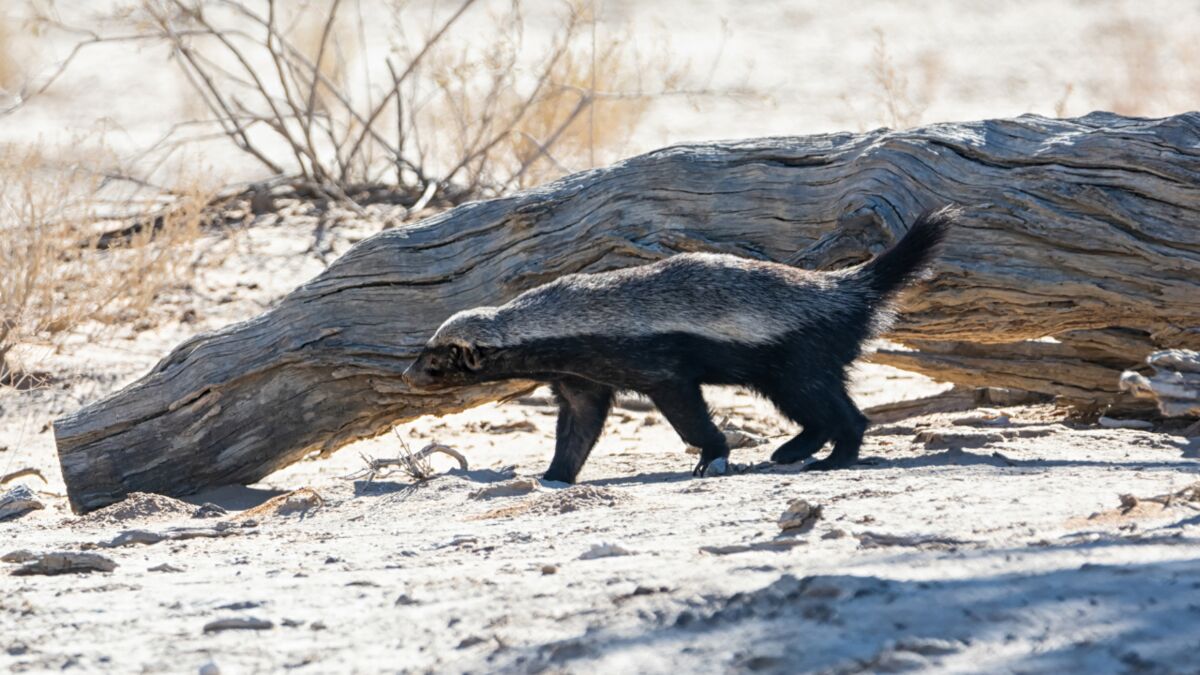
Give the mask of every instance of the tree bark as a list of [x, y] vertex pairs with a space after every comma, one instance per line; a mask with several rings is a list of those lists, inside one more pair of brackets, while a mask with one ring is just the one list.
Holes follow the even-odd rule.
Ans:
[[1200, 121], [1195, 113], [1151, 121], [1100, 113], [1063, 121], [1034, 116], [895, 131], [888, 130], [670, 147], [508, 197], [465, 205], [415, 224], [366, 239], [263, 316], [185, 341], [138, 382], [55, 423], [62, 471], [75, 511], [95, 509], [136, 490], [182, 495], [212, 484], [253, 482], [317, 449], [326, 452], [423, 414], [454, 411], [522, 391], [527, 383], [505, 383], [428, 396], [407, 390], [398, 377], [440, 321], [461, 308], [502, 303], [522, 291], [567, 273], [618, 269], [686, 251], [718, 251], [826, 270], [864, 260], [896, 239], [920, 210], [951, 202], [966, 207], [964, 224], [951, 234], [932, 280], [909, 292], [890, 340], [925, 348], [924, 357], [884, 356], [885, 360], [964, 384], [1025, 387], [1099, 402], [1117, 397], [1117, 378], [1096, 371], [1076, 343], [1060, 348], [1011, 344], [1087, 331], [1136, 337], [1138, 353], [1122, 354], [1124, 367], [1139, 363], [1150, 348], [1200, 348]]

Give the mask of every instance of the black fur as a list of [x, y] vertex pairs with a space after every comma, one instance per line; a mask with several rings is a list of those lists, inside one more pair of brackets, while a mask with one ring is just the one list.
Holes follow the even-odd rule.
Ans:
[[768, 343], [740, 345], [684, 332], [632, 337], [590, 335], [537, 340], [513, 347], [429, 345], [405, 375], [412, 385], [428, 388], [504, 379], [526, 379], [550, 383], [559, 403], [556, 451], [545, 478], [573, 483], [601, 432], [616, 392], [625, 389], [647, 395], [685, 442], [702, 450], [694, 473], [702, 474], [713, 461], [730, 455], [725, 438], [713, 422], [701, 393], [702, 384], [747, 386], [772, 401], [784, 415], [803, 427], [803, 432], [782, 445], [771, 455], [775, 462], [792, 463], [809, 458], [830, 441], [834, 447], [829, 456], [806, 467], [815, 470], [844, 468], [856, 463], [867, 421], [846, 393], [846, 367], [860, 355], [861, 347], [876, 327], [876, 318], [889, 298], [927, 266], [955, 213], [944, 209], [923, 215], [894, 247], [864, 265], [838, 273], [842, 282], [862, 287], [837, 312], [815, 318], [806, 329], [782, 335]]
[[957, 214], [955, 209], [943, 208], [928, 212], [919, 217], [902, 239], [890, 249], [858, 268], [858, 274], [867, 281], [870, 288], [881, 298], [887, 298], [922, 274], [935, 256], [940, 243]]

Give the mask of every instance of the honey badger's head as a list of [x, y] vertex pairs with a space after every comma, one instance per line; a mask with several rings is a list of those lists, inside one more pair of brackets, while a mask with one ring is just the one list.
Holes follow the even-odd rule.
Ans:
[[501, 343], [496, 317], [496, 308], [484, 307], [459, 312], [445, 321], [422, 349], [420, 353], [402, 376], [405, 383], [416, 389], [442, 389], [473, 384], [489, 379], [487, 367], [491, 357], [499, 347]]

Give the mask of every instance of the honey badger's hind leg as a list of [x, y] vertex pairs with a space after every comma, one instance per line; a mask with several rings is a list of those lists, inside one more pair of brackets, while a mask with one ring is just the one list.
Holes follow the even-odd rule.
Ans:
[[771, 456], [771, 461], [782, 464], [790, 464], [807, 459], [820, 450], [831, 438], [830, 426], [832, 414], [821, 401], [810, 401], [810, 391], [801, 380], [789, 380], [763, 391], [782, 413], [793, 421], [803, 426], [802, 432], [776, 449]]
[[839, 388], [829, 399], [837, 421], [833, 429], [834, 448], [828, 457], [805, 466], [803, 470], [820, 471], [847, 468], [857, 463], [859, 452], [868, 421], [849, 397], [843, 388]]
[[693, 476], [704, 476], [710, 465], [718, 459], [728, 459], [729, 449], [724, 435], [713, 422], [698, 383], [690, 382], [670, 382], [646, 393], [685, 443], [699, 448], [701, 452], [700, 459], [693, 471]]
[[552, 383], [552, 389], [559, 405], [559, 414], [557, 422], [555, 455], [545, 475], [544, 480], [573, 483], [599, 437], [611, 407], [614, 392], [611, 387], [580, 378], [564, 378]]
[[786, 442], [774, 451], [771, 456], [771, 461], [781, 464], [792, 464], [808, 458], [817, 453], [830, 439], [830, 434], [823, 428], [811, 424], [805, 425], [801, 433]]

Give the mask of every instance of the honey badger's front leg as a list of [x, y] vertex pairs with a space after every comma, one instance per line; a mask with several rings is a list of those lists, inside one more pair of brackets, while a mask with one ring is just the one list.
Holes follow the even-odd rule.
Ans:
[[693, 476], [704, 476], [710, 473], [720, 474], [725, 472], [725, 465], [730, 452], [724, 435], [713, 422], [700, 388], [699, 383], [672, 382], [647, 393], [661, 412], [685, 443], [699, 448], [701, 452], [699, 461], [693, 471]]
[[580, 378], [564, 378], [552, 383], [552, 389], [559, 405], [559, 414], [557, 422], [555, 454], [551, 464], [544, 476], [545, 480], [573, 483], [599, 437], [611, 407], [614, 392], [611, 387]]

